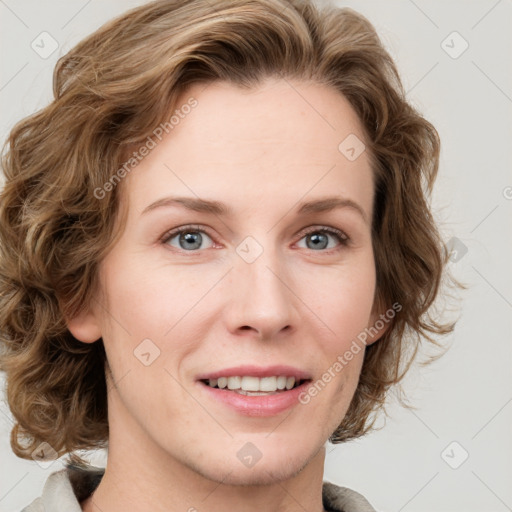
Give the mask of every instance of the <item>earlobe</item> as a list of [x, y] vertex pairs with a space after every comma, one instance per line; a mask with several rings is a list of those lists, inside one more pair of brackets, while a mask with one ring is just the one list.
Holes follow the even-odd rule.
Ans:
[[68, 329], [76, 339], [85, 343], [92, 343], [101, 338], [101, 329], [94, 314], [89, 311], [84, 311], [66, 322]]

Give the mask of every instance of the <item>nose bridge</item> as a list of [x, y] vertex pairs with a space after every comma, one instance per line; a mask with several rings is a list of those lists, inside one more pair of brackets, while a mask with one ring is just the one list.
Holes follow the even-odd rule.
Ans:
[[259, 331], [262, 336], [270, 336], [293, 323], [293, 295], [288, 288], [288, 277], [282, 256], [276, 248], [271, 245], [269, 235], [263, 244], [248, 236], [237, 248], [237, 253], [235, 259], [235, 271], [231, 281], [233, 302], [230, 306], [234, 312], [232, 320], [237, 323], [232, 327], [251, 327]]

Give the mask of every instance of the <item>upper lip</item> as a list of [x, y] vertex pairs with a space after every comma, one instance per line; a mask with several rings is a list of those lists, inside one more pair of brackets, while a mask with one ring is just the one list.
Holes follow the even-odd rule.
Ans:
[[251, 365], [241, 365], [243, 366], [232, 367], [212, 372], [201, 374], [196, 377], [197, 380], [202, 380], [213, 379], [221, 377], [244, 376], [252, 376], [262, 378], [262, 377], [279, 376], [295, 377], [296, 380], [308, 380], [312, 378], [309, 373], [294, 367], [286, 365], [277, 365], [262, 367]]

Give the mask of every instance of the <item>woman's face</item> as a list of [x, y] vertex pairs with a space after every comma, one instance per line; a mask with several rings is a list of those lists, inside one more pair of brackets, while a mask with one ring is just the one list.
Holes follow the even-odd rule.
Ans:
[[[177, 108], [188, 103], [196, 106], [180, 109], [179, 122], [163, 137], [125, 178], [121, 194], [129, 213], [122, 236], [100, 265], [101, 289], [88, 314], [68, 323], [77, 338], [90, 342], [102, 336], [113, 378], [109, 391], [110, 456], [154, 460], [172, 467], [178, 464], [212, 480], [238, 484], [264, 483], [291, 477], [311, 462], [344, 417], [357, 385], [365, 350], [355, 350], [354, 340], [379, 317], [372, 310], [376, 281], [371, 235], [373, 180], [359, 119], [344, 97], [326, 86], [275, 79], [248, 92], [223, 82], [194, 86], [182, 95]], [[206, 375], [252, 377], [271, 366], [288, 366], [269, 370], [270, 376], [287, 377], [294, 374], [311, 379], [298, 391], [280, 391], [271, 395], [247, 396], [232, 390], [211, 390], [201, 381]], [[248, 384], [277, 384], [284, 379], [241, 379]], [[241, 366], [258, 367], [231, 371], [226, 370]], [[202, 201], [216, 202], [208, 208]], [[184, 227], [182, 235], [172, 232]]]

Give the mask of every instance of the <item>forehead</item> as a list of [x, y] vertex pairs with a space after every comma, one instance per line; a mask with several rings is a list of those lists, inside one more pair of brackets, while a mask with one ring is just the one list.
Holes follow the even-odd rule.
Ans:
[[[128, 176], [128, 194], [130, 203], [140, 213], [148, 203], [168, 193], [224, 200], [240, 207], [258, 206], [263, 198], [280, 199], [284, 205], [297, 201], [310, 190], [320, 195], [337, 190], [340, 194], [356, 196], [370, 215], [372, 178], [368, 156], [364, 150], [356, 159], [347, 159], [345, 140], [364, 148], [364, 133], [357, 115], [346, 98], [334, 89], [325, 85], [280, 79], [269, 79], [252, 89], [244, 89], [226, 82], [193, 85], [180, 96], [173, 111], [168, 117], [173, 119], [160, 141], [154, 136], [155, 146]], [[193, 108], [183, 106], [194, 104]]]

